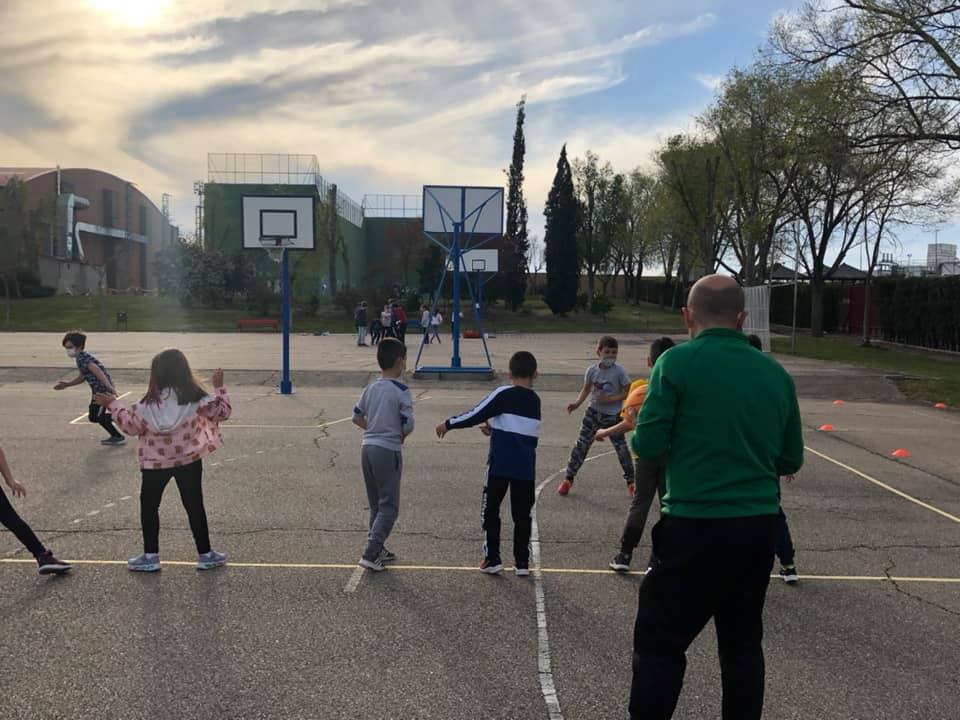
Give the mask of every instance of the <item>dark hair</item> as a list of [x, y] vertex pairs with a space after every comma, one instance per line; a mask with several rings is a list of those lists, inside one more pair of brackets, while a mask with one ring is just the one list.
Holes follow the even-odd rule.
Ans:
[[393, 367], [400, 358], [406, 357], [407, 350], [405, 345], [395, 338], [386, 338], [380, 341], [377, 351], [377, 360], [379, 367], [383, 370], [387, 370]]
[[600, 337], [598, 343], [598, 350], [605, 348], [618, 349], [619, 345], [617, 340], [612, 336], [607, 335]]
[[655, 363], [660, 356], [669, 349], [675, 346], [675, 342], [669, 337], [663, 336], [653, 341], [650, 348], [649, 355], [651, 362]]
[[197, 402], [209, 394], [195, 376], [184, 354], [176, 349], [167, 349], [156, 355], [152, 360], [148, 390], [141, 402], [145, 404], [151, 403], [159, 403], [162, 391], [168, 388], [173, 388], [176, 392], [178, 404], [182, 405]]
[[62, 341], [62, 345], [64, 346], [69, 342], [75, 347], [81, 349], [85, 347], [86, 340], [86, 336], [84, 333], [77, 331], [72, 331], [65, 334]]
[[749, 334], [747, 337], [749, 344], [758, 350], [762, 351], [762, 340], [758, 335], [754, 334]]
[[518, 351], [511, 356], [509, 363], [509, 370], [512, 377], [520, 379], [528, 379], [533, 377], [537, 370], [537, 362], [535, 356], [531, 353], [527, 351]]

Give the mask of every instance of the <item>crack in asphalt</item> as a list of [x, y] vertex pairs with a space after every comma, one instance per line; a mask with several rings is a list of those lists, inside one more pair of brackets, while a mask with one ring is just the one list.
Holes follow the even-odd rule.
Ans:
[[905, 590], [894, 578], [890, 572], [896, 567], [896, 563], [892, 558], [888, 557], [888, 566], [884, 569], [884, 573], [896, 592], [923, 604], [940, 610], [953, 616], [960, 617], [960, 611], [955, 610], [928, 599]]

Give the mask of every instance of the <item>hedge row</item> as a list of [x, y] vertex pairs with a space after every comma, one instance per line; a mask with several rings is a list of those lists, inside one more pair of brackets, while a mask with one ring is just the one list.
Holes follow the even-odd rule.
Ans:
[[944, 350], [960, 351], [960, 277], [933, 277], [929, 278], [884, 278], [876, 280], [872, 289], [873, 302], [878, 309], [881, 333], [883, 340]]

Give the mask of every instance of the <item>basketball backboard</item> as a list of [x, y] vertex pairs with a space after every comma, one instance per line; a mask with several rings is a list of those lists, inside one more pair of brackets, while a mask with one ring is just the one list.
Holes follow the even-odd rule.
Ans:
[[242, 233], [243, 249], [259, 249], [270, 243], [292, 250], [315, 250], [314, 216], [316, 199], [312, 196], [256, 196], [244, 195], [242, 199]]
[[[495, 273], [499, 271], [498, 266], [498, 259], [499, 251], [495, 249], [478, 249], [465, 251], [461, 256], [462, 258], [461, 271], [474, 272]], [[452, 263], [448, 260], [447, 264], [448, 271], [452, 271]]]
[[423, 187], [423, 228], [425, 232], [436, 234], [453, 233], [455, 223], [462, 223], [461, 233], [465, 234], [484, 235], [503, 235], [503, 202], [504, 192], [502, 187], [480, 187], [428, 185]]

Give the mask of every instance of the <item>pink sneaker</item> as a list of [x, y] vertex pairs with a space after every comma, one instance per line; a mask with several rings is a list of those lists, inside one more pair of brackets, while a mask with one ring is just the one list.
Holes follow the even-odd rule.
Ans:
[[573, 482], [573, 478], [566, 477], [560, 484], [557, 491], [561, 496], [566, 496], [570, 491], [572, 487]]

